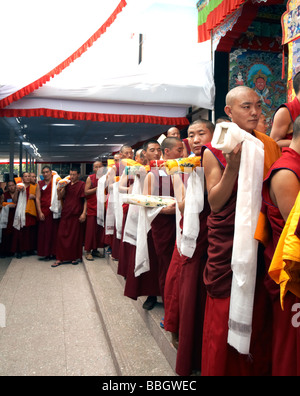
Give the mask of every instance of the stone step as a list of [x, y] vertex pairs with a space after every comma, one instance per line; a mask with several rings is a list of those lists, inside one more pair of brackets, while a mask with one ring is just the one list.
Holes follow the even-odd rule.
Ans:
[[163, 315], [163, 309], [162, 304], [158, 304], [152, 311], [146, 311], [142, 309], [143, 299], [138, 299], [138, 301], [134, 301], [124, 296], [122, 282], [122, 278], [116, 274], [117, 262], [114, 262], [109, 256], [104, 259], [96, 259], [93, 261], [87, 261], [84, 257], [83, 262], [91, 288], [104, 329], [118, 375], [127, 376], [175, 376], [174, 368], [176, 352], [175, 348], [171, 345], [166, 332], [160, 328], [159, 323]]

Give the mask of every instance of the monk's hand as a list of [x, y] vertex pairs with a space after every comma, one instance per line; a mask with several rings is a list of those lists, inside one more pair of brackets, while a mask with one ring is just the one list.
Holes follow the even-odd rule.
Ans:
[[45, 216], [42, 212], [40, 213], [39, 214], [39, 219], [40, 221], [44, 221], [45, 220]]
[[228, 169], [237, 173], [238, 173], [240, 165], [241, 154], [242, 148], [242, 143], [239, 143], [233, 150], [232, 152], [228, 154], [224, 153], [225, 158], [227, 163]]
[[176, 208], [176, 202], [174, 202], [167, 206], [162, 209], [160, 213], [162, 214], [169, 215], [175, 214]]
[[79, 222], [81, 223], [85, 222], [86, 218], [86, 214], [84, 213], [82, 213], [79, 218]]

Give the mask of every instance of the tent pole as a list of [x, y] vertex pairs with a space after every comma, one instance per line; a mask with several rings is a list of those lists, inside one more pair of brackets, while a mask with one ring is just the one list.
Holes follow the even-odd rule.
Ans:
[[14, 174], [14, 138], [15, 134], [14, 129], [11, 128], [10, 131], [10, 160], [9, 175], [9, 179], [12, 180], [13, 180]]

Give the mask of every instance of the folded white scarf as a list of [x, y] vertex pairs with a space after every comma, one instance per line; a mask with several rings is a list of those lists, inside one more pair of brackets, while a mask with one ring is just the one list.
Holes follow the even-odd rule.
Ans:
[[25, 213], [27, 202], [26, 189], [24, 190], [19, 192], [18, 201], [16, 208], [13, 224], [13, 227], [19, 230], [23, 227], [25, 226], [26, 218]]
[[56, 173], [55, 172], [52, 176], [52, 183], [51, 198], [51, 202], [50, 209], [53, 214], [53, 218], [56, 219], [60, 218], [61, 216], [62, 205], [60, 200], [58, 200], [57, 191], [57, 183], [59, 179], [60, 181], [60, 176]]
[[114, 233], [115, 220], [114, 211], [114, 200], [113, 191], [111, 191], [111, 192], [108, 196], [108, 200], [106, 216], [105, 225], [105, 234], [108, 235], [113, 235]]
[[116, 235], [117, 239], [121, 239], [122, 237], [122, 232], [123, 214], [123, 210], [122, 206], [123, 202], [122, 199], [122, 195], [124, 195], [119, 192], [119, 182], [115, 182], [113, 185], [114, 206], [115, 223], [116, 231]]
[[185, 204], [183, 220], [183, 228], [179, 247], [179, 252], [187, 257], [191, 258], [193, 256], [196, 246], [196, 242], [199, 235], [200, 229], [200, 222], [199, 215], [202, 211], [204, 207], [204, 175], [203, 168], [195, 168], [188, 180], [185, 200]]
[[105, 195], [106, 179], [106, 175], [104, 175], [99, 179], [96, 192], [97, 200], [97, 224], [103, 227], [105, 226], [105, 201], [106, 197]]
[[[123, 242], [126, 242], [134, 246], [136, 246], [137, 234], [137, 227], [138, 223], [139, 211], [140, 207], [136, 205], [129, 205], [128, 213], [127, 216], [125, 224], [123, 238]], [[141, 186], [140, 177], [136, 176], [135, 177], [132, 190], [132, 194], [142, 194], [142, 190]]]
[[230, 303], [229, 322], [228, 343], [243, 354], [249, 354], [252, 329], [253, 306], [256, 280], [258, 242], [254, 238], [255, 231], [261, 206], [262, 198], [261, 194], [262, 190], [264, 162], [264, 146], [262, 142], [247, 132], [239, 128], [235, 123], [223, 123], [217, 124], [211, 144], [212, 146], [225, 152], [230, 153], [238, 143], [243, 142], [239, 172], [234, 235], [232, 257], [231, 265], [233, 273]]
[[9, 214], [10, 207], [9, 206], [11, 205], [9, 205], [2, 207], [2, 210], [0, 212], [0, 244], [2, 240], [2, 229], [3, 229], [7, 227]]
[[136, 277], [150, 270], [150, 261], [149, 257], [147, 237], [149, 232], [151, 228], [151, 223], [161, 211], [163, 207], [148, 208], [141, 206], [139, 208], [139, 213], [137, 231], [136, 251], [135, 264], [135, 275]]

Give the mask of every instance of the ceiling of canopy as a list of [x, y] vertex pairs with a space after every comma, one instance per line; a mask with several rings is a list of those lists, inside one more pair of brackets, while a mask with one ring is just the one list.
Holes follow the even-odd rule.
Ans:
[[[32, 155], [38, 162], [92, 162], [97, 158], [105, 159], [112, 153], [117, 152], [123, 144], [128, 144], [136, 148], [140, 146], [143, 142], [153, 137], [158, 137], [168, 129], [168, 125], [145, 123], [125, 123], [102, 122], [82, 120], [67, 120], [49, 117], [34, 117], [0, 118], [0, 162], [5, 162], [9, 161], [10, 144], [10, 131], [12, 128], [15, 132], [14, 143], [14, 153], [15, 161], [18, 161], [20, 157], [20, 141], [22, 141], [23, 153], [22, 157], [25, 161], [25, 151]], [[181, 130], [185, 130], [183, 125]]]
[[[10, 31], [9, 46], [2, 45], [2, 52], [11, 64], [0, 65], [1, 80], [0, 85], [0, 116], [0, 162], [8, 161], [11, 144], [9, 131], [14, 130], [14, 159], [19, 160], [20, 144], [40, 162], [85, 162], [117, 152], [122, 144], [139, 145], [146, 140], [164, 133], [170, 126], [177, 125], [184, 131], [188, 123], [187, 117], [191, 108], [213, 109], [214, 87], [210, 45], [197, 44], [197, 9], [195, 0], [114, 0], [110, 3], [98, 0], [86, 0], [83, 11], [81, 1], [72, 2], [72, 18], [63, 18], [57, 11], [69, 12], [68, 8], [61, 9], [61, 0], [52, 0], [49, 12], [50, 28], [42, 24], [42, 4], [36, 0], [30, 0], [26, 8], [21, 0], [17, 0], [18, 7], [6, 3], [4, 13], [12, 14], [18, 22], [12, 32], [3, 19], [0, 29], [3, 38]], [[63, 36], [68, 41], [76, 33], [78, 44], [78, 31], [83, 30], [85, 39], [97, 28], [96, 8], [106, 4], [98, 24], [108, 24], [99, 37], [90, 44], [84, 53], [73, 57], [65, 68], [63, 50], [57, 50]], [[46, 33], [52, 29], [54, 19], [61, 37], [46, 40]], [[75, 24], [69, 23], [77, 17], [82, 11], [82, 21], [91, 20], [87, 30], [77, 18]], [[24, 53], [24, 48], [20, 43], [21, 38], [26, 41], [27, 49], [31, 45], [29, 56]], [[80, 45], [71, 42], [68, 48], [68, 55]], [[24, 83], [20, 81], [23, 77], [26, 84], [31, 81], [29, 93], [23, 89]], [[30, 12], [30, 5], [40, 12], [34, 19]], [[53, 68], [59, 64], [61, 69], [58, 74]], [[6, 54], [14, 45], [15, 34], [15, 51]], [[114, 15], [113, 20], [104, 15]], [[29, 72], [25, 74], [25, 65]]]

